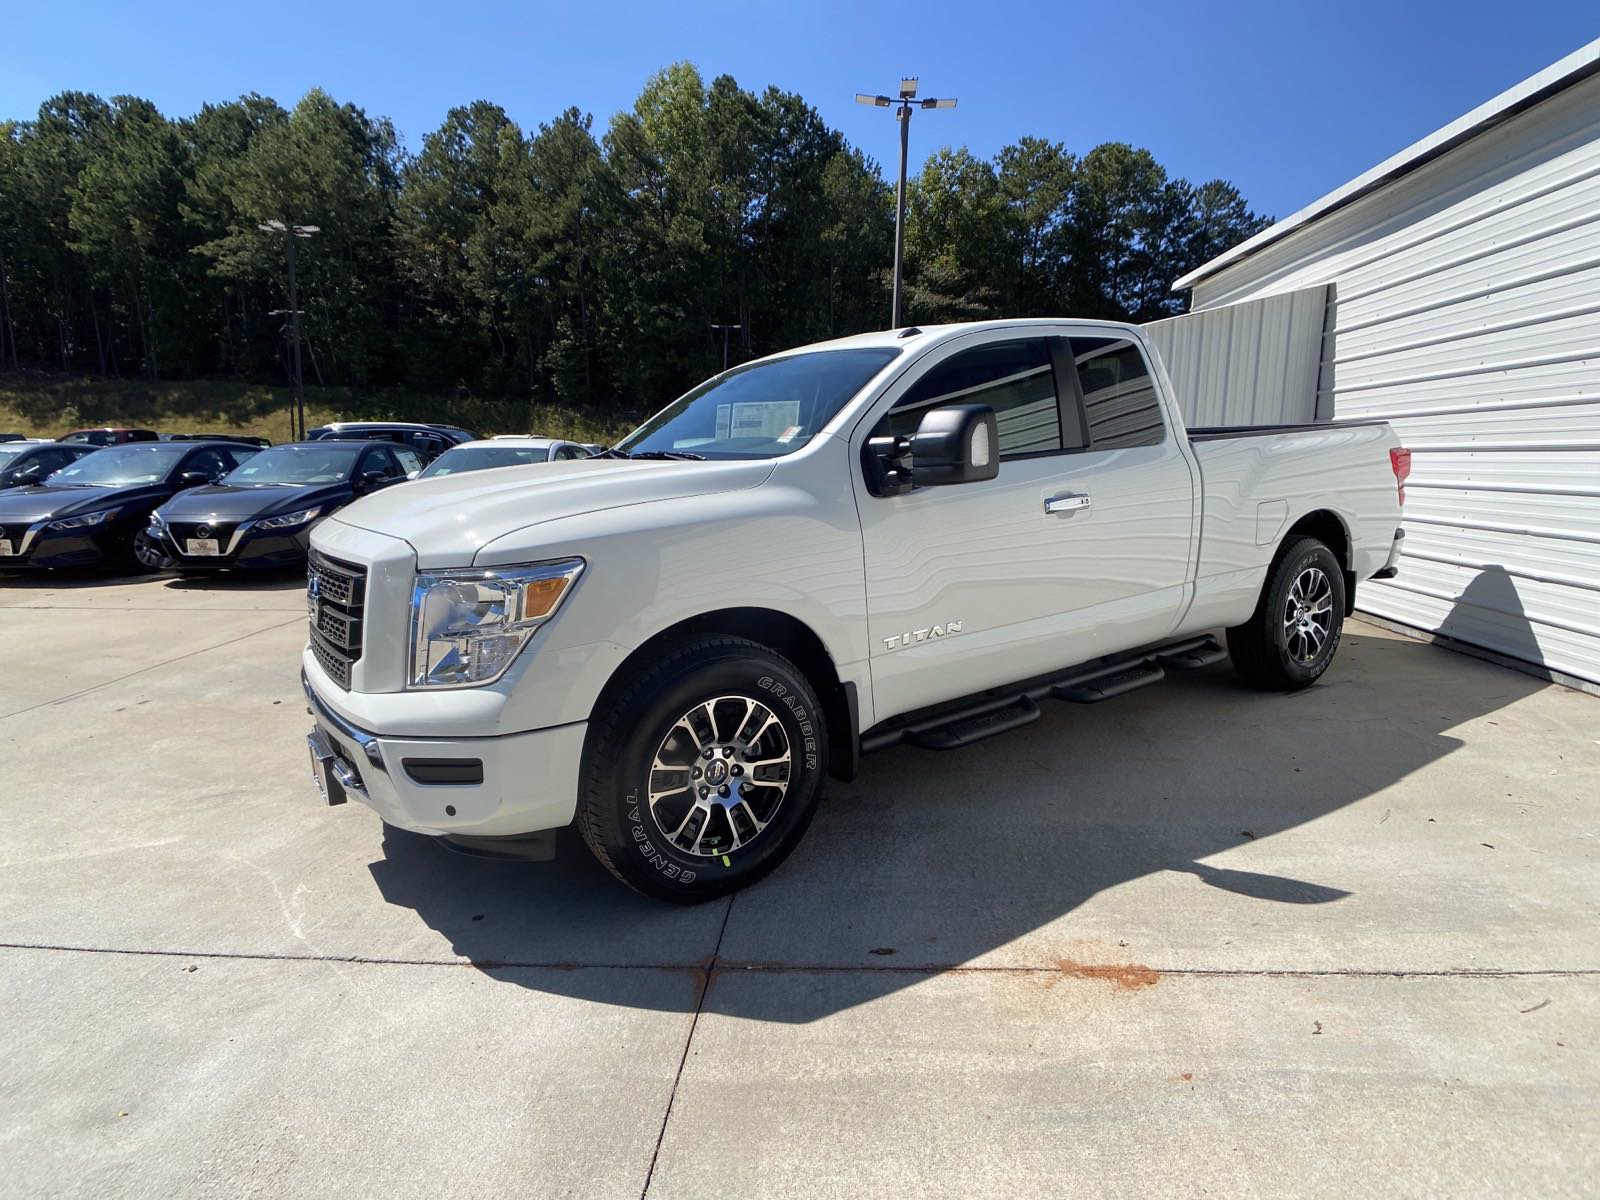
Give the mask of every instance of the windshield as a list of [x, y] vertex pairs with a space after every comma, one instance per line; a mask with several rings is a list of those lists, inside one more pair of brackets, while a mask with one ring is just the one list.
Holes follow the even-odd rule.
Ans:
[[49, 476], [48, 483], [56, 485], [82, 485], [113, 486], [154, 483], [163, 481], [180, 460], [193, 449], [190, 445], [154, 443], [111, 447], [89, 454]]
[[349, 479], [355, 458], [365, 447], [357, 445], [324, 445], [283, 445], [262, 450], [224, 477], [222, 482], [231, 485], [302, 485], [336, 483]]
[[517, 446], [497, 445], [489, 446], [452, 448], [433, 461], [420, 473], [419, 478], [427, 478], [490, 468], [548, 461], [549, 449], [544, 446]]
[[632, 455], [675, 452], [711, 459], [775, 458], [800, 449], [875, 375], [900, 353], [895, 347], [815, 351], [737, 367], [707, 381], [645, 422], [616, 447]]

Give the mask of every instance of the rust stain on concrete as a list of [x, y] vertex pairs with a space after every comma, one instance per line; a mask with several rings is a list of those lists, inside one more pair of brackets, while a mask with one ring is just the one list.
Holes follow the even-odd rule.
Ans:
[[1137, 963], [1105, 964], [1087, 963], [1061, 957], [1055, 965], [1062, 976], [1075, 978], [1106, 981], [1118, 990], [1139, 990], [1155, 985], [1160, 979], [1159, 973], [1150, 967]]

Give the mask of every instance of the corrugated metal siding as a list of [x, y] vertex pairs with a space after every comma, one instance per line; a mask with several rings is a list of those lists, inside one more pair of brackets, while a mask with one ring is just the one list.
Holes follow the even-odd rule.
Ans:
[[1590, 78], [1446, 154], [1438, 160], [1199, 283], [1194, 302], [1203, 309], [1323, 282], [1333, 286], [1319, 385], [1319, 409], [1338, 419], [1385, 417], [1415, 453], [1405, 513], [1406, 553], [1398, 580], [1361, 586], [1361, 609], [1600, 683], [1600, 78]]
[[1143, 327], [1160, 350], [1186, 423], [1197, 426], [1298, 423], [1314, 420], [1328, 288], [1318, 286], [1155, 322]]

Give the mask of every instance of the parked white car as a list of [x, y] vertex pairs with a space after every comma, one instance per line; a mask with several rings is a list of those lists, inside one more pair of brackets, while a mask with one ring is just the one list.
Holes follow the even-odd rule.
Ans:
[[575, 460], [589, 457], [593, 452], [589, 446], [564, 440], [524, 435], [498, 435], [492, 438], [465, 442], [446, 450], [415, 477], [422, 479], [493, 468]]
[[1359, 579], [1395, 573], [1407, 455], [1385, 423], [1185, 431], [1162, 367], [1138, 328], [1098, 321], [1000, 321], [872, 334], [794, 350], [726, 371], [667, 406], [602, 458], [428, 480], [359, 500], [318, 526], [312, 541], [312, 634], [303, 659], [314, 769], [330, 804], [354, 795], [392, 824], [478, 848], [546, 854], [555, 830], [574, 822], [601, 861], [622, 880], [653, 897], [697, 902], [761, 878], [793, 850], [812, 818], [826, 776], [850, 778], [860, 752], [902, 742], [943, 750], [1037, 720], [1040, 700], [1094, 701], [1225, 656], [1210, 632], [1225, 628], [1235, 666], [1250, 682], [1283, 691], [1308, 686], [1330, 666]]

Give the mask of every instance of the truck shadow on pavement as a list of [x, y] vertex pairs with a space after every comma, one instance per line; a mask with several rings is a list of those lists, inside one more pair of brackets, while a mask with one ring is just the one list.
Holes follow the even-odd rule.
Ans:
[[[773, 877], [727, 901], [685, 910], [644, 900], [612, 881], [568, 830], [554, 863], [525, 865], [469, 860], [441, 850], [422, 837], [390, 829], [371, 873], [388, 903], [409, 907], [489, 976], [525, 987], [605, 1002], [637, 1004], [638, 989], [624, 990], [616, 968], [631, 966], [706, 972], [706, 987], [689, 989], [689, 1008], [766, 1021], [806, 1023], [949, 971], [1035, 969], [1078, 973], [1142, 971], [1265, 922], [1307, 922], [1318, 905], [1338, 905], [1355, 886], [1339, 872], [1366, 857], [1347, 821], [1322, 853], [1314, 831], [1275, 847], [1271, 838], [1370, 799], [1462, 745], [1453, 730], [1546, 686], [1539, 680], [1414, 641], [1350, 629], [1335, 665], [1319, 685], [1288, 697], [1249, 691], [1224, 664], [1096, 706], [1049, 705], [1040, 722], [950, 755], [898, 749], [867, 757], [855, 782], [831, 785], [804, 844]], [[1163, 945], [1174, 902], [1194, 913], [1187, 947]], [[1190, 876], [1151, 890], [1108, 896], [1117, 886], [1164, 872]], [[1378, 839], [1387, 806], [1425, 802], [1410, 792], [1375, 802], [1369, 836]], [[1249, 844], [1250, 871], [1205, 861]], [[1300, 869], [1273, 871], [1279, 858]], [[1327, 866], [1306, 872], [1307, 857]]]

